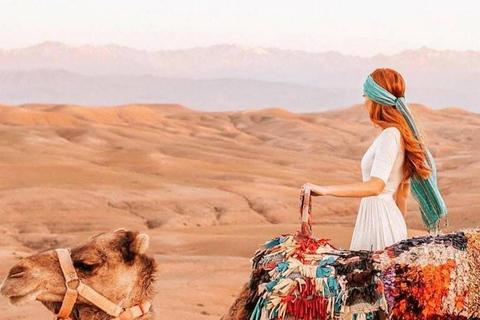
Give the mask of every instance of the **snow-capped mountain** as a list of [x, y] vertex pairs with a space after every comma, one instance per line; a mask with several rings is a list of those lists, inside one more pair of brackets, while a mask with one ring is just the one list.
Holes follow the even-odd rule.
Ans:
[[[276, 106], [294, 110], [311, 110], [339, 107], [361, 102], [361, 86], [366, 75], [378, 67], [391, 67], [402, 73], [407, 83], [407, 98], [436, 108], [455, 106], [473, 110], [480, 108], [480, 52], [470, 51], [438, 51], [424, 47], [417, 50], [408, 50], [395, 55], [378, 55], [371, 57], [350, 56], [331, 51], [315, 52], [225, 44], [177, 50], [146, 51], [115, 45], [93, 46], [72, 46], [57, 42], [45, 42], [31, 47], [0, 51], [0, 100], [4, 103], [19, 103], [47, 99], [39, 102], [61, 102], [103, 104], [107, 101], [118, 102], [166, 102], [189, 103], [190, 107], [202, 109], [229, 109], [265, 106]], [[88, 90], [90, 99], [81, 99], [83, 90]], [[163, 97], [175, 101], [159, 101]], [[131, 82], [142, 83], [141, 88]], [[238, 99], [243, 93], [247, 98]], [[292, 105], [296, 98], [299, 103]], [[169, 93], [162, 95], [162, 91]]]

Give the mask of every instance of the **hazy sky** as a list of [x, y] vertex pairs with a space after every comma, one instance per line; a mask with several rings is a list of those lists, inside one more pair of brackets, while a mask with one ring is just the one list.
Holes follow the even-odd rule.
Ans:
[[149, 50], [190, 48], [224, 43], [303, 50], [316, 52], [334, 50], [347, 54], [369, 56], [379, 53], [392, 54], [407, 49], [417, 49], [422, 46], [443, 50], [480, 50], [480, 24], [476, 7], [477, 1], [407, 0], [398, 1], [374, 0], [329, 1], [237, 0], [128, 0], [0, 0], [0, 48], [7, 49], [27, 46], [46, 41], [59, 41], [74, 45], [90, 44], [99, 45], [111, 43]]

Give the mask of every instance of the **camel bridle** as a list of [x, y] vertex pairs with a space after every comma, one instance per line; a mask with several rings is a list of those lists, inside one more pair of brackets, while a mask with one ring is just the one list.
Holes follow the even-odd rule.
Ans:
[[111, 320], [130, 320], [138, 318], [146, 314], [151, 309], [151, 303], [147, 301], [127, 309], [124, 308], [114, 303], [87, 285], [84, 284], [78, 276], [72, 261], [69, 249], [55, 249], [65, 281], [66, 291], [62, 304], [58, 313], [54, 317], [55, 320], [71, 320], [70, 315], [79, 295], [114, 318]]

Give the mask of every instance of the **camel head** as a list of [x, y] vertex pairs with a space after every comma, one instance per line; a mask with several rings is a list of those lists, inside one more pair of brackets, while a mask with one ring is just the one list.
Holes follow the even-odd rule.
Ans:
[[[70, 249], [70, 254], [74, 269], [82, 283], [99, 293], [112, 302], [124, 308], [146, 301], [152, 301], [154, 294], [154, 276], [156, 269], [156, 264], [154, 259], [145, 255], [148, 245], [149, 239], [147, 235], [121, 229], [111, 233], [104, 233], [93, 236], [84, 243]], [[35, 254], [20, 260], [9, 272], [1, 287], [0, 293], [9, 299], [10, 303], [14, 305], [22, 305], [33, 300], [39, 300], [54, 313], [58, 313], [66, 292], [66, 281], [61, 269], [59, 259], [55, 250], [50, 250]], [[72, 319], [82, 319], [86, 318], [99, 319], [112, 319], [108, 315], [80, 295], [77, 300], [71, 315]]]

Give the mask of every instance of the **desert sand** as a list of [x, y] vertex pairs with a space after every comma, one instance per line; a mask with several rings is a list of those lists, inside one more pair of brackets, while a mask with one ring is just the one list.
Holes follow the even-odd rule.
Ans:
[[[93, 234], [123, 227], [148, 233], [152, 239], [150, 251], [157, 258], [160, 267], [157, 286], [159, 293], [154, 304], [162, 317], [182, 319], [218, 319], [227, 309], [250, 273], [249, 259], [259, 244], [281, 234], [295, 232], [299, 226], [299, 188], [305, 181], [321, 185], [347, 184], [361, 181], [360, 159], [378, 132], [372, 125], [362, 105], [320, 113], [298, 114], [275, 108], [233, 112], [199, 112], [180, 105], [128, 105], [113, 107], [90, 108], [72, 105], [32, 105], [0, 106], [0, 275], [2, 279], [18, 258], [42, 250], [73, 245]], [[439, 186], [448, 208], [450, 225], [444, 231], [480, 226], [478, 198], [480, 193], [479, 158], [480, 115], [455, 108], [436, 110], [420, 105], [410, 105], [424, 132], [427, 144], [436, 160]], [[313, 199], [314, 236], [330, 239], [337, 247], [348, 247], [360, 198], [317, 197]], [[5, 299], [0, 298], [1, 318], [7, 320], [32, 318], [49, 320], [52, 316], [36, 301], [22, 308], [9, 306]], [[425, 234], [415, 199], [410, 195], [407, 220], [410, 236]]]

